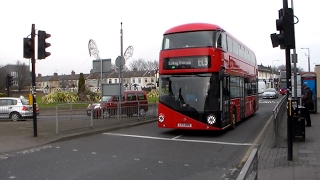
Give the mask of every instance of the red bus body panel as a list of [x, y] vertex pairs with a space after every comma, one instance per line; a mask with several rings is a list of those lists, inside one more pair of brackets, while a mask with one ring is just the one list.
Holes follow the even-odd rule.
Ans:
[[[164, 116], [164, 122], [162, 122], [158, 121], [158, 127], [166, 128], [179, 129], [192, 129], [211, 130], [221, 130], [218, 128], [213, 127], [205, 124], [192, 119], [169, 108], [159, 103], [158, 106], [159, 110], [164, 113], [160, 113], [158, 114]], [[191, 124], [191, 127], [180, 127], [179, 128], [178, 123], [185, 124]], [[169, 115], [167, 114], [171, 115], [169, 117], [165, 117]]]
[[[160, 51], [159, 64], [159, 74], [162, 75], [168, 74], [195, 73], [206, 73], [219, 72], [221, 66], [224, 66], [226, 74], [245, 77], [252, 79], [257, 79], [258, 73], [257, 64], [247, 62], [234, 55], [233, 53], [225, 52], [222, 50], [210, 47], [206, 47], [202, 48], [196, 48], [176, 49], [164, 50]], [[159, 102], [158, 107], [158, 115], [159, 119], [158, 123], [158, 127], [162, 128], [185, 129], [212, 130], [222, 130], [228, 127], [219, 128], [211, 126], [188, 117], [169, 108]], [[211, 67], [202, 69], [183, 69], [165, 70], [163, 67], [163, 62], [165, 58], [180, 57], [187, 57], [190, 56], [211, 56]], [[166, 31], [163, 35], [169, 34], [193, 31], [218, 30], [223, 30], [221, 27], [216, 25], [203, 23], [195, 23], [191, 24], [187, 24], [174, 27]], [[245, 118], [253, 114], [258, 110], [257, 96], [255, 95], [245, 97]], [[230, 124], [231, 122], [232, 109], [235, 108], [237, 112], [240, 112], [240, 98], [230, 99]], [[242, 121], [240, 113], [236, 113], [236, 122]], [[186, 124], [191, 124], [191, 127], [179, 127], [177, 123]], [[231, 35], [224, 31], [229, 36], [235, 38]], [[244, 44], [240, 45], [248, 49]], [[164, 117], [164, 121], [159, 120]]]

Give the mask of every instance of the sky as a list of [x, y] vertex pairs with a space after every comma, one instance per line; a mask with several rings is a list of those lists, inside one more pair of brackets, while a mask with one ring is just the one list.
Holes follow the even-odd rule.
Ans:
[[[267, 66], [277, 66], [285, 64], [285, 51], [279, 48], [273, 48], [269, 34], [276, 33], [276, 19], [278, 19], [278, 10], [283, 7], [282, 0], [201, 0], [194, 1], [170, 0], [155, 0], [151, 1], [143, 0], [123, 0], [119, 1], [111, 0], [107, 1], [99, 0], [82, 1], [70, 0], [66, 1], [58, 0], [53, 1], [33, 0], [12, 0], [1, 2], [2, 8], [0, 12], [2, 41], [0, 45], [0, 65], [15, 64], [19, 61], [29, 64], [30, 60], [23, 58], [23, 38], [31, 34], [31, 27], [34, 23], [36, 31], [43, 30], [52, 35], [46, 41], [52, 45], [46, 50], [52, 54], [45, 59], [36, 61], [36, 74], [51, 75], [55, 73], [61, 74], [82, 73], [89, 73], [92, 68], [92, 61], [95, 57], [89, 55], [88, 44], [90, 39], [94, 40], [99, 51], [99, 55], [102, 59], [111, 58], [113, 63], [120, 52], [120, 25], [122, 21], [123, 35], [123, 52], [131, 45], [134, 49], [133, 55], [126, 63], [136, 59], [142, 59], [151, 61], [158, 60], [163, 34], [166, 30], [181, 24], [197, 22], [209, 23], [219, 25], [255, 52], [258, 63]], [[320, 1], [316, 0], [293, 1], [294, 13], [300, 21], [295, 25], [296, 45], [296, 51], [298, 55], [298, 66], [308, 71], [308, 50], [300, 48], [310, 48], [310, 70], [314, 71], [315, 64], [320, 64], [320, 25], [317, 14]], [[287, 3], [291, 7], [291, 0]]]

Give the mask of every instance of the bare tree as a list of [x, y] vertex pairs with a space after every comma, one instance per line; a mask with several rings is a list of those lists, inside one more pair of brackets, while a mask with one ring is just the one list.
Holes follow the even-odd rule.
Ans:
[[[117, 70], [118, 68], [115, 64], [111, 63], [111, 69], [113, 70]], [[129, 68], [125, 65], [124, 64], [122, 71], [129, 71]]]
[[152, 61], [148, 61], [146, 62], [147, 70], [151, 71], [158, 70], [158, 61], [156, 60]]
[[117, 68], [117, 66], [113, 63], [111, 63], [111, 68], [112, 70], [116, 70]]
[[[285, 71], [286, 69], [286, 65], [281, 65], [279, 66], [274, 69], [276, 71], [274, 72], [281, 70], [281, 71]], [[297, 72], [299, 73], [304, 72], [304, 69], [300, 67], [295, 67], [297, 68]], [[292, 71], [293, 73], [293, 68], [294, 68], [292, 64], [291, 66]]]
[[124, 66], [123, 67], [122, 71], [129, 71], [129, 69], [126, 65]]
[[130, 70], [133, 70], [135, 67], [137, 70], [138, 71], [143, 71], [147, 70], [150, 71], [157, 70], [158, 68], [158, 62], [157, 60], [151, 61], [146, 61], [143, 59], [140, 59], [136, 60], [132, 60], [129, 64], [129, 66], [128, 64]]
[[137, 69], [137, 71], [142, 71], [147, 70], [147, 65], [146, 61], [140, 58], [141, 59], [136, 60], [132, 60], [129, 64], [129, 66], [128, 64], [130, 70]]
[[15, 69], [16, 73], [16, 75], [13, 80], [17, 82], [18, 91], [21, 92], [21, 90], [25, 89], [26, 86], [30, 85], [31, 79], [30, 77], [29, 66], [27, 66], [24, 62], [22, 63], [19, 61], [17, 61]]

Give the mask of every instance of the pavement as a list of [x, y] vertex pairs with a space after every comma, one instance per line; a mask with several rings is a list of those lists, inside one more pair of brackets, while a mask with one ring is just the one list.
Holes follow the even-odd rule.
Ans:
[[[279, 146], [275, 147], [274, 144], [274, 139], [273, 128], [270, 124], [260, 146], [258, 152], [258, 179], [261, 180], [311, 180], [320, 179], [320, 114], [311, 114], [312, 126], [310, 127], [305, 127], [305, 142], [293, 142], [292, 160], [288, 161], [287, 134], [287, 121], [285, 115], [281, 125], [281, 130], [279, 142]], [[60, 132], [56, 135], [55, 126], [55, 121], [37, 121], [37, 137], [34, 136], [33, 122], [32, 120], [12, 122], [10, 121], [0, 121], [0, 159], [11, 153], [28, 149], [46, 145], [47, 144], [72, 138], [85, 136], [94, 134], [98, 134], [106, 131], [125, 127], [126, 126], [135, 126], [144, 123], [148, 123], [156, 121], [156, 118], [139, 121], [135, 120], [115, 123], [97, 127]], [[320, 112], [320, 108], [318, 105], [318, 112]]]
[[[305, 127], [305, 142], [293, 142], [292, 151], [292, 160], [288, 160], [288, 153], [287, 130], [287, 118], [286, 114], [282, 120], [280, 136], [279, 142], [276, 148], [274, 142], [273, 128], [272, 126], [269, 128], [263, 142], [260, 146], [258, 152], [258, 180], [313, 180], [320, 179], [320, 112], [320, 107], [318, 106], [318, 114], [311, 114], [311, 127]], [[319, 105], [320, 99], [317, 99]]]

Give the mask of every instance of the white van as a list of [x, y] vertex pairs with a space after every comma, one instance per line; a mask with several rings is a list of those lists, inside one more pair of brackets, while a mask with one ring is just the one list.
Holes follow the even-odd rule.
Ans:
[[258, 82], [258, 94], [260, 94], [264, 93], [265, 89], [266, 91], [266, 86], [265, 82], [261, 81], [262, 82]]

